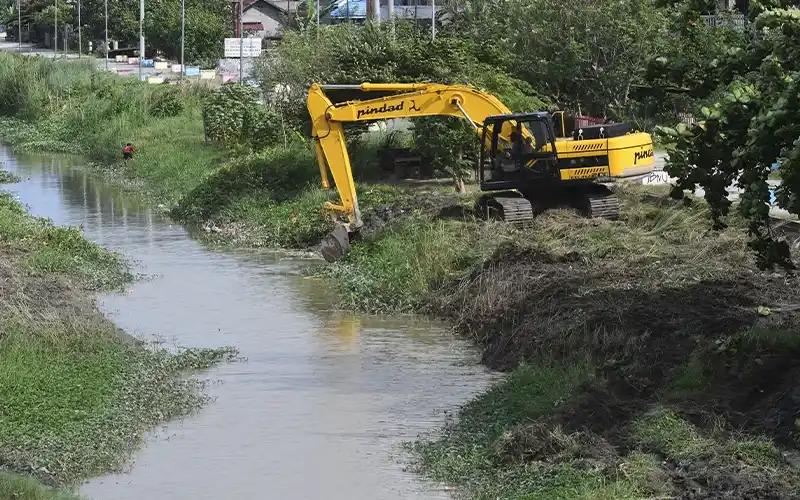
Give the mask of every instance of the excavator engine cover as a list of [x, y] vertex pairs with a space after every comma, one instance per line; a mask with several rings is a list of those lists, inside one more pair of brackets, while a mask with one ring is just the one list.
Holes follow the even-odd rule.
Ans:
[[631, 132], [631, 128], [629, 124], [625, 123], [618, 123], [616, 124], [605, 124], [576, 128], [573, 133], [573, 138], [576, 140], [589, 140], [618, 137], [625, 135]]

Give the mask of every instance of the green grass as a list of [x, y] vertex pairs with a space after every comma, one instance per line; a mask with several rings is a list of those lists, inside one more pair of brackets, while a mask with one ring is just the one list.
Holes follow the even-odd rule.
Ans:
[[[225, 152], [219, 148], [205, 143], [200, 109], [205, 90], [195, 86], [173, 88], [182, 106], [175, 108], [176, 116], [162, 116], [155, 107], [165, 92], [165, 88], [118, 77], [99, 70], [94, 65], [24, 57], [5, 53], [0, 56], [0, 98], [6, 98], [0, 106], [0, 136], [19, 149], [83, 154], [89, 160], [103, 165], [104, 171], [122, 182], [131, 184], [160, 203], [172, 205], [183, 195], [192, 190], [217, 168], [225, 157]], [[121, 160], [121, 147], [129, 141], [138, 149], [135, 160], [126, 165]]]
[[33, 478], [25, 476], [11, 474], [0, 471], [0, 499], [9, 500], [78, 500], [79, 497], [65, 490], [58, 490], [44, 486]]
[[23, 207], [8, 194], [0, 193], [0, 241], [5, 242], [8, 251], [25, 254], [21, 261], [26, 271], [33, 273], [54, 273], [76, 279], [84, 285], [94, 289], [117, 287], [130, 280], [131, 276], [126, 267], [119, 257], [86, 240], [78, 229], [55, 226], [46, 220], [28, 216]]
[[695, 460], [707, 458], [714, 452], [714, 441], [701, 435], [697, 428], [688, 422], [672, 410], [665, 408], [656, 408], [639, 418], [633, 425], [632, 434], [646, 448], [654, 450], [669, 458], [676, 460]]
[[738, 336], [741, 343], [753, 349], [772, 349], [786, 351], [795, 351], [800, 350], [800, 332], [793, 329], [754, 327], [744, 331]]
[[481, 256], [481, 249], [479, 245], [479, 227], [455, 221], [433, 220], [425, 216], [418, 216], [391, 226], [375, 235], [355, 244], [346, 260], [334, 266], [324, 268], [322, 272], [340, 289], [342, 306], [369, 311], [412, 311], [425, 304], [430, 295], [438, 285], [457, 277], [476, 263]]
[[668, 390], [674, 393], [684, 394], [687, 393], [695, 393], [707, 388], [710, 382], [710, 378], [706, 368], [707, 368], [700, 356], [692, 356], [679, 370], [677, 375], [669, 385]]
[[[573, 392], [583, 383], [591, 379], [593, 371], [589, 365], [580, 364], [569, 366], [524, 365], [515, 370], [504, 380], [465, 406], [460, 413], [458, 420], [449, 425], [441, 438], [415, 443], [409, 446], [418, 459], [421, 470], [434, 480], [461, 486], [471, 498], [609, 498], [630, 497], [625, 492], [632, 490], [630, 485], [599, 473], [578, 470], [567, 461], [559, 464], [529, 463], [515, 459], [518, 432], [539, 418], [550, 414], [570, 399]], [[553, 448], [568, 448], [571, 437], [555, 430], [549, 435], [560, 442]]]
[[205, 399], [197, 382], [179, 378], [185, 370], [208, 366], [231, 356], [228, 350], [196, 351], [176, 357], [161, 350], [153, 350], [122, 340], [111, 324], [100, 320], [90, 324], [85, 319], [53, 320], [46, 324], [13, 318], [2, 323], [4, 334], [0, 344], [0, 392], [4, 396], [0, 408], [0, 454], [6, 464], [15, 470], [30, 472], [53, 484], [72, 484], [90, 476], [119, 469], [128, 459], [146, 430], [159, 423], [185, 414], [202, 405]]

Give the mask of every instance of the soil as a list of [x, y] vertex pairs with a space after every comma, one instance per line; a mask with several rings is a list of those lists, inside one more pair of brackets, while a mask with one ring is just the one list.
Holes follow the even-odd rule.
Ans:
[[390, 203], [365, 208], [363, 216], [364, 225], [360, 233], [365, 236], [372, 234], [389, 225], [397, 222], [414, 214], [418, 214], [442, 218], [453, 219], [451, 218], [463, 219], [472, 215], [471, 209], [463, 205], [463, 198], [455, 194], [445, 193], [438, 191], [428, 191], [418, 190], [410, 193], [406, 196], [402, 196]]
[[[483, 361], [493, 369], [510, 370], [525, 361], [546, 359], [569, 360], [592, 359], [598, 376], [555, 414], [543, 420], [548, 427], [557, 426], [569, 434], [594, 443], [588, 446], [602, 455], [614, 450], [603, 462], [611, 468], [619, 461], [617, 452], [631, 448], [630, 427], [633, 420], [657, 404], [668, 404], [701, 429], [710, 430], [724, 422], [728, 431], [768, 436], [791, 454], [796, 453], [800, 439], [800, 341], [782, 343], [752, 342], [742, 333], [754, 328], [800, 332], [800, 276], [781, 272], [763, 272], [751, 266], [735, 274], [720, 272], [716, 279], [696, 281], [682, 278], [668, 283], [660, 281], [658, 273], [588, 261], [575, 254], [556, 256], [512, 246], [502, 248], [470, 276], [452, 283], [438, 294], [430, 310], [451, 320], [459, 331], [474, 338], [484, 348]], [[785, 482], [750, 473], [735, 461], [719, 461], [715, 457], [689, 464], [664, 462], [678, 498], [800, 498]], [[694, 392], [672, 390], [671, 384], [694, 358], [702, 368], [703, 387]], [[527, 450], [540, 450], [543, 457], [560, 453], [541, 439], [541, 422], [523, 432], [522, 442], [538, 442], [537, 446], [522, 446]]]

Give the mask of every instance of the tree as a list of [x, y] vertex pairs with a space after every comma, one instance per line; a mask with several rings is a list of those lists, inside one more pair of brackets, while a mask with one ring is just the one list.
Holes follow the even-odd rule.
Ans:
[[673, 194], [677, 197], [699, 185], [705, 190], [705, 198], [712, 208], [712, 214], [717, 225], [722, 225], [732, 205], [727, 192], [728, 186], [735, 185], [743, 190], [739, 210], [750, 222], [751, 246], [758, 251], [758, 262], [763, 268], [777, 264], [792, 268], [790, 249], [786, 242], [777, 238], [770, 229], [769, 209], [771, 196], [768, 178], [774, 166], [779, 166], [782, 184], [777, 193], [777, 204], [792, 213], [800, 213], [800, 60], [800, 8], [761, 8], [755, 22], [756, 35], [739, 58], [729, 60], [723, 73], [729, 76], [715, 92], [713, 100], [699, 110], [702, 120], [692, 127], [684, 125], [663, 130], [673, 144], [667, 169], [678, 181]]
[[449, 5], [449, 14], [454, 22], [446, 29], [454, 34], [465, 33], [472, 44], [481, 48], [476, 50], [484, 62], [499, 64], [510, 74], [527, 82], [541, 94], [550, 96], [561, 106], [603, 116], [622, 116], [630, 103], [633, 85], [642, 81], [649, 60], [655, 55], [667, 34], [665, 12], [654, 8], [652, 0], [580, 0], [569, 2], [558, 0], [453, 0]]
[[[216, 65], [216, 59], [222, 55], [224, 37], [230, 32], [228, 0], [186, 0], [186, 57], [188, 62], [205, 65]], [[146, 21], [145, 30], [148, 47], [161, 52], [168, 57], [177, 58], [180, 53], [180, 2], [176, 0], [147, 0], [145, 17]], [[109, 22], [109, 38], [121, 41], [124, 45], [137, 46], [139, 34], [139, 3], [128, 0], [108, 0]], [[85, 38], [100, 40], [105, 39], [105, 0], [82, 0], [82, 20]], [[48, 32], [53, 30], [54, 5], [52, 0], [31, 0], [23, 5], [23, 17], [26, 22], [31, 22], [33, 31]], [[58, 17], [66, 23], [77, 24], [77, 13], [73, 5], [60, 1]]]

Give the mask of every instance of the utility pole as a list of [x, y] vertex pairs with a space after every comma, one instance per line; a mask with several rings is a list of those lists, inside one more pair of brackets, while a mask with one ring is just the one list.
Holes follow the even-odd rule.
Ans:
[[143, 79], [143, 60], [145, 56], [145, 47], [144, 28], [144, 24], [145, 14], [144, 7], [145, 5], [144, 0], [140, 0], [140, 34], [139, 75], [139, 80], [142, 81]]
[[55, 60], [58, 56], [57, 44], [58, 38], [58, 0], [55, 0], [54, 23], [54, 58]]
[[394, 0], [387, 0], [387, 13], [388, 21], [390, 24], [390, 28], [392, 37], [394, 40], [395, 30], [395, 9]]
[[104, 0], [105, 22], [105, 68], [108, 72], [109, 60], [109, 47], [108, 24], [108, 0]]
[[379, 0], [370, 0], [372, 18], [375, 23], [380, 24], [381, 21], [380, 2]]
[[316, 0], [316, 18], [317, 28], [319, 31], [320, 25], [321, 14], [320, 11], [320, 0]]
[[80, 59], [82, 56], [82, 38], [81, 15], [81, 0], [78, 0], [77, 6], [78, 10], [77, 19], [78, 17], [78, 40], [79, 44], [78, 51], [78, 58]]
[[181, 0], [181, 79], [185, 78], [185, 0]]
[[244, 36], [243, 27], [243, 0], [239, 0], [239, 28], [240, 46], [239, 69], [239, 83], [243, 82], [243, 40]]
[[21, 0], [17, 0], [18, 27], [18, 49], [21, 54], [22, 51], [22, 35], [21, 12]]
[[432, 39], [436, 39], [436, 2], [435, 0], [431, 0], [431, 21], [432, 25], [431, 29]]

